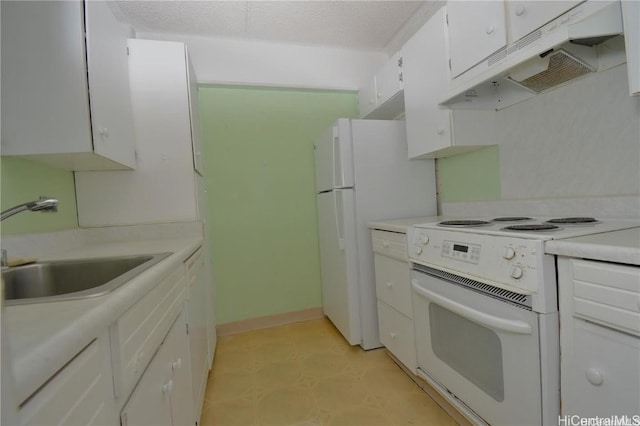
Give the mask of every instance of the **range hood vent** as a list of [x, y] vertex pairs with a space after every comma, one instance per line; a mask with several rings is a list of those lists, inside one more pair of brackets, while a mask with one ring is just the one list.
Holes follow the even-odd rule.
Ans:
[[[620, 1], [599, 1], [591, 0], [580, 5], [539, 29], [496, 52], [484, 61], [462, 74], [452, 81], [449, 95], [440, 105], [454, 109], [494, 109], [498, 110], [564, 84], [576, 78], [604, 69], [600, 64], [599, 51], [602, 44], [623, 33]], [[622, 43], [610, 43], [614, 46], [620, 46], [622, 60], [608, 64], [607, 68], [624, 62], [624, 48]]]

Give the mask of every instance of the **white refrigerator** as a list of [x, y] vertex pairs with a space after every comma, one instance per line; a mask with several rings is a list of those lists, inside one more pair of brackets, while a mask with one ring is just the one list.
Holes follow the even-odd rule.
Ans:
[[433, 160], [408, 160], [404, 121], [340, 119], [324, 132], [315, 142], [315, 164], [323, 307], [324, 312], [351, 345], [360, 344], [364, 350], [381, 347], [379, 338], [372, 244], [368, 222], [372, 220], [436, 215], [435, 169]]

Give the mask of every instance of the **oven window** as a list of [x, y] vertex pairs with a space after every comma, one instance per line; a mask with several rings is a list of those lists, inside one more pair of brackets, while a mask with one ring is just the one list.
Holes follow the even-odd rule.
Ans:
[[499, 402], [504, 401], [504, 392], [502, 348], [498, 335], [492, 330], [464, 318], [434, 303], [429, 303], [429, 318], [432, 350], [438, 358], [494, 399]]

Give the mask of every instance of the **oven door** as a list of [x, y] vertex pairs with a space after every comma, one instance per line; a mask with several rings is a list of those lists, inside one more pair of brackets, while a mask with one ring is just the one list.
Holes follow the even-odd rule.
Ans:
[[420, 271], [412, 270], [412, 284], [418, 368], [454, 395], [488, 423], [496, 425], [517, 424], [527, 425], [542, 424], [540, 348], [539, 339], [538, 314], [529, 310], [484, 294], [448, 280]]

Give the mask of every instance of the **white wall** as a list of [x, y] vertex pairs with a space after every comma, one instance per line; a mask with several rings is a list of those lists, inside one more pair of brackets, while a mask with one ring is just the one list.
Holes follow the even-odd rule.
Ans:
[[346, 90], [356, 90], [387, 60], [387, 55], [383, 52], [353, 50], [235, 39], [172, 35], [149, 33], [137, 33], [138, 38], [179, 41], [186, 43], [194, 66], [199, 84], [233, 84], [303, 88]]

